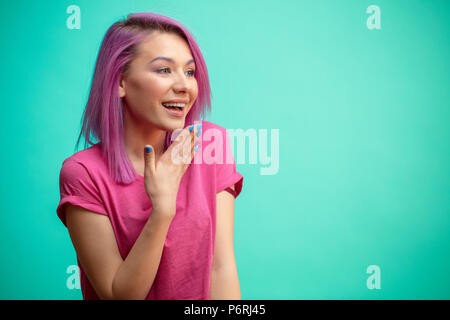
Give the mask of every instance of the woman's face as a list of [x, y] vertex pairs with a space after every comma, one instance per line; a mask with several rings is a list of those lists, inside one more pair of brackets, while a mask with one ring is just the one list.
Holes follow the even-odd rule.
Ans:
[[[185, 40], [176, 34], [156, 32], [148, 36], [143, 42], [138, 45], [136, 57], [131, 62], [127, 73], [123, 74], [120, 82], [119, 93], [124, 105], [125, 118], [131, 121], [134, 125], [146, 128], [150, 125], [166, 131], [171, 131], [185, 126], [185, 117], [198, 96], [198, 88], [197, 81], [194, 76], [195, 67], [189, 46]], [[161, 104], [164, 102], [180, 99], [186, 102], [181, 116], [176, 116]]]

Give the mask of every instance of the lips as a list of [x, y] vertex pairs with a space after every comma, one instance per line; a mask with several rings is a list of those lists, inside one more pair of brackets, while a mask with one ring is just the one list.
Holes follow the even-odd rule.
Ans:
[[161, 104], [168, 113], [173, 116], [180, 117], [184, 116], [184, 108], [171, 107], [167, 107]]
[[182, 107], [174, 106], [168, 106], [163, 104], [162, 103], [163, 107], [170, 109], [177, 110], [185, 110], [183, 109], [187, 106]]
[[164, 101], [161, 103], [182, 103], [186, 104], [190, 101], [183, 99], [173, 99], [175, 100]]

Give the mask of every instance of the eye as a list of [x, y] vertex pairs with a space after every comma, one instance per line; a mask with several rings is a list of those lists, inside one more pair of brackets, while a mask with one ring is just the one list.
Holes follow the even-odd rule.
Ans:
[[159, 69], [158, 72], [158, 73], [162, 73], [163, 70], [168, 70], [168, 68], [161, 68], [163, 69]]
[[[187, 71], [188, 72], [190, 72], [190, 76], [193, 77], [195, 74], [195, 70], [192, 69]], [[158, 72], [159, 73], [166, 73], [162, 71], [166, 70], [168, 70], [170, 69], [166, 67], [166, 68], [159, 69]]]

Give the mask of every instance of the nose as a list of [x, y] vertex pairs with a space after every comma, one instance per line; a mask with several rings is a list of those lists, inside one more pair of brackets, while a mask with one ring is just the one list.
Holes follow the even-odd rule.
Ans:
[[177, 74], [175, 78], [173, 87], [175, 91], [187, 91], [190, 89], [190, 85], [186, 75], [182, 72]]

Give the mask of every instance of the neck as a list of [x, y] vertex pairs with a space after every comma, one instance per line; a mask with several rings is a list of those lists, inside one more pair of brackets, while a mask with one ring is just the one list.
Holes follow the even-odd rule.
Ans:
[[165, 141], [166, 131], [155, 127], [147, 123], [136, 123], [125, 111], [124, 136], [124, 142], [125, 148], [132, 163], [143, 169], [144, 157], [144, 147], [148, 144], [152, 146], [152, 152], [155, 152], [155, 160], [157, 160], [163, 151]]

